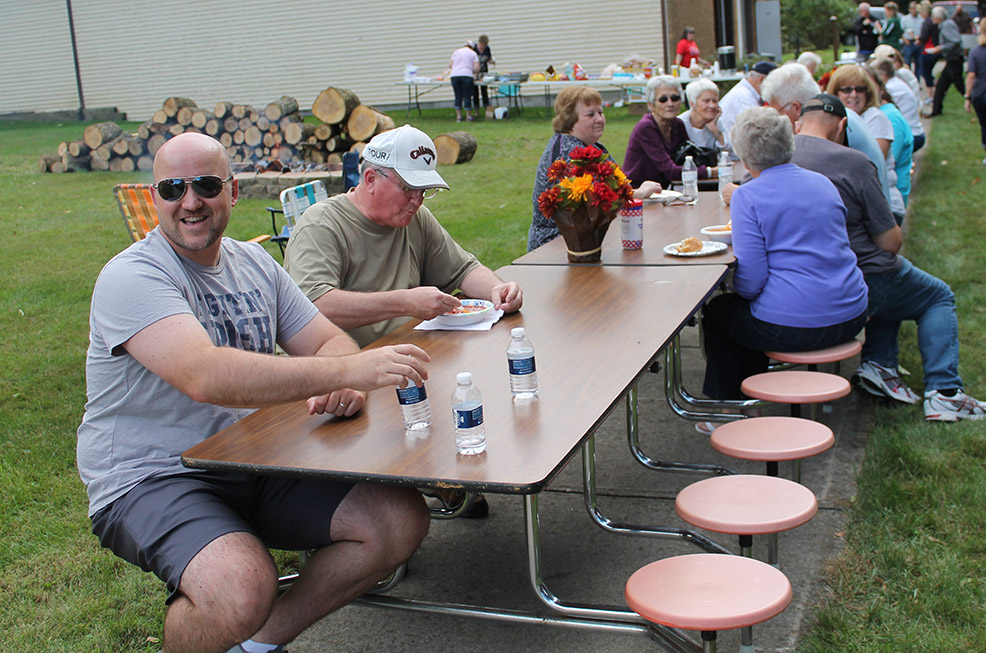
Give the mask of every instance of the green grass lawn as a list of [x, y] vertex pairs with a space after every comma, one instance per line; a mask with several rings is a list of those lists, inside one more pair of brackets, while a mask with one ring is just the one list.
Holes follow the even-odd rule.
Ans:
[[[147, 180], [136, 173], [39, 174], [36, 157], [82, 135], [82, 124], [0, 123], [0, 253], [0, 329], [4, 335], [0, 363], [0, 625], [0, 650], [95, 651], [158, 650], [164, 610], [164, 584], [103, 551], [89, 531], [85, 493], [75, 468], [75, 432], [85, 404], [84, 366], [91, 287], [103, 263], [130, 243], [110, 191], [114, 184]], [[833, 569], [831, 598], [802, 648], [809, 651], [978, 650], [986, 628], [983, 563], [986, 542], [981, 523], [986, 507], [986, 438], [981, 424], [926, 425], [915, 410], [879, 409], [846, 537], [850, 548]], [[907, 255], [920, 266], [948, 281], [958, 293], [963, 345], [962, 372], [970, 393], [986, 397], [984, 352], [983, 222], [979, 131], [952, 96], [944, 117], [936, 119], [908, 225]], [[521, 117], [469, 124], [480, 145], [473, 162], [440, 170], [453, 188], [429, 204], [456, 239], [494, 269], [524, 253], [534, 169], [551, 131], [547, 112], [529, 107]], [[234, 210], [229, 236], [247, 238], [270, 230], [264, 200], [243, 200]], [[636, 117], [612, 108], [604, 140], [619, 161]], [[903, 330], [901, 348], [911, 387], [920, 392], [921, 369], [912, 324]], [[412, 122], [432, 135], [456, 129], [451, 109], [430, 111]], [[399, 125], [405, 121], [403, 112], [393, 113]]]

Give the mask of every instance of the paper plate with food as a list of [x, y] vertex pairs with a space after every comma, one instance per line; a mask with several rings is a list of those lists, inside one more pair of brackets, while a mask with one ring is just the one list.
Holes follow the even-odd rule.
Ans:
[[689, 237], [678, 243], [673, 243], [666, 245], [663, 249], [664, 253], [672, 256], [691, 257], [707, 256], [717, 254], [727, 249], [728, 246], [723, 242], [711, 241], [703, 241], [693, 237]]
[[460, 306], [453, 310], [435, 318], [438, 323], [448, 326], [456, 326], [472, 324], [483, 320], [490, 315], [493, 310], [493, 303], [487, 300], [473, 299], [463, 299]]

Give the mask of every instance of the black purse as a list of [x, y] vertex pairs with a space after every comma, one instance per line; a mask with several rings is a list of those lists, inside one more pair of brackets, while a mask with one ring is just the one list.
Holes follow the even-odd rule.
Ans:
[[713, 167], [717, 165], [717, 151], [713, 148], [702, 147], [689, 140], [685, 140], [678, 148], [674, 155], [673, 160], [676, 165], [683, 165], [686, 157], [690, 155], [697, 166], [702, 166]]

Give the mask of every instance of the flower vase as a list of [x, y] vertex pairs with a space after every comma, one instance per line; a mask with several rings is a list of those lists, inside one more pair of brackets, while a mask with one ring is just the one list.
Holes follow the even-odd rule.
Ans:
[[554, 212], [553, 218], [566, 244], [569, 263], [591, 263], [600, 261], [602, 243], [610, 224], [619, 212], [615, 210], [606, 211], [590, 205], [582, 205], [570, 210], [558, 210]]

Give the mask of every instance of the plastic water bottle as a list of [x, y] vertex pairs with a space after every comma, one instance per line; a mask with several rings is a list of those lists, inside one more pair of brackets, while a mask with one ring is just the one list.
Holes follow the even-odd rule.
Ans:
[[511, 330], [511, 340], [507, 348], [507, 356], [510, 386], [513, 398], [518, 399], [527, 399], [535, 397], [538, 391], [538, 386], [534, 347], [527, 338], [524, 327], [516, 327]]
[[690, 201], [695, 201], [698, 197], [698, 174], [696, 165], [691, 156], [686, 156], [681, 175], [683, 184], [683, 195]]
[[483, 421], [483, 409], [481, 392], [473, 385], [472, 373], [468, 372], [459, 372], [456, 377], [457, 385], [452, 395], [451, 400], [455, 430], [456, 447], [459, 453], [465, 455], [479, 454], [485, 451], [486, 445], [485, 427]]
[[724, 197], [724, 189], [732, 182], [733, 176], [733, 164], [728, 152], [724, 150], [719, 152], [719, 157], [717, 170], [718, 172], [718, 187], [720, 199], [724, 205], [727, 203]]
[[397, 395], [406, 431], [421, 431], [429, 428], [432, 420], [432, 412], [424, 384], [420, 388], [410, 383], [405, 389], [397, 388]]

